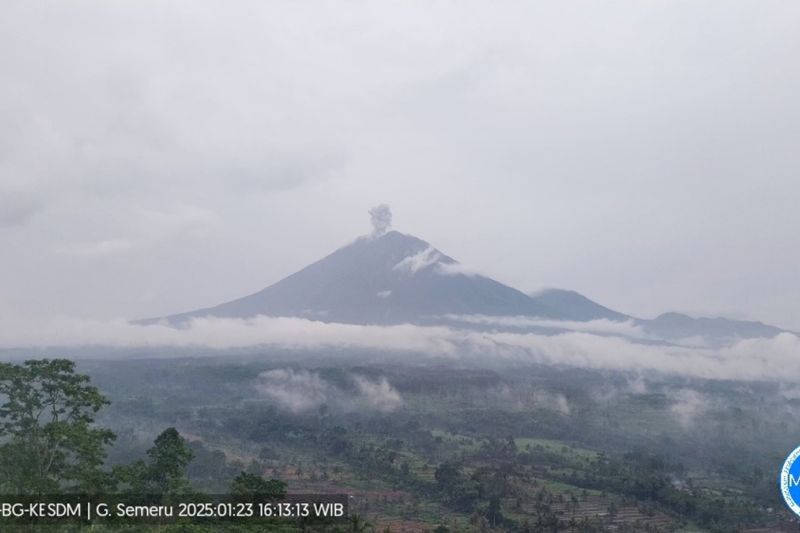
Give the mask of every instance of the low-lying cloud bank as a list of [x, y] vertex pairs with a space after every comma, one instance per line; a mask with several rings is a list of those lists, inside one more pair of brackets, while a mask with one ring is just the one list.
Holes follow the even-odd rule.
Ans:
[[472, 324], [486, 326], [496, 326], [516, 328], [536, 327], [561, 329], [599, 334], [621, 335], [628, 337], [644, 339], [648, 337], [643, 328], [632, 320], [622, 321], [617, 321], [606, 319], [599, 319], [587, 321], [574, 321], [543, 319], [534, 317], [518, 316], [461, 315], [453, 314], [442, 315], [442, 318], [458, 323]]
[[124, 320], [100, 321], [61, 319], [32, 325], [5, 321], [0, 326], [0, 347], [14, 348], [60, 346], [156, 347], [198, 347], [221, 349], [265, 345], [306, 349], [327, 347], [368, 349], [385, 352], [412, 352], [418, 357], [457, 359], [492, 362], [560, 364], [587, 368], [635, 371], [658, 371], [672, 374], [717, 379], [767, 380], [786, 381], [800, 374], [800, 337], [786, 332], [772, 338], [741, 340], [727, 347], [713, 348], [641, 344], [624, 337], [595, 334], [589, 331], [572, 331], [556, 335], [513, 332], [481, 332], [437, 326], [398, 325], [394, 326], [367, 326], [322, 322], [299, 318], [277, 318], [261, 316], [251, 319], [197, 318], [184, 328], [178, 329], [165, 325], [134, 325]]

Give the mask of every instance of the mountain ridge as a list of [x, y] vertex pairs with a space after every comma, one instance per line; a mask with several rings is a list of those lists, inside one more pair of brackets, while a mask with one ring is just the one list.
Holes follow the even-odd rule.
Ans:
[[459, 262], [421, 239], [394, 230], [361, 237], [290, 275], [252, 294], [213, 306], [167, 316], [136, 321], [137, 324], [164, 323], [179, 327], [196, 318], [211, 317], [244, 319], [260, 315], [301, 317], [315, 320], [356, 324], [452, 324], [453, 316], [511, 316], [563, 321], [586, 322], [595, 320], [630, 321], [654, 338], [669, 339], [708, 337], [716, 339], [770, 337], [786, 331], [760, 322], [689, 316], [681, 313], [669, 312], [652, 319], [642, 319], [606, 307], [575, 291], [551, 288], [528, 294], [485, 276], [466, 270]]

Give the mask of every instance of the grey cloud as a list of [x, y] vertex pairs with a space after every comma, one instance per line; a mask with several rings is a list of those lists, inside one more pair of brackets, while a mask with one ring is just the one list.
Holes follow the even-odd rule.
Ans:
[[134, 209], [127, 213], [131, 218], [123, 217], [115, 231], [123, 236], [112, 235], [94, 240], [66, 243], [56, 248], [57, 252], [69, 255], [90, 258], [97, 258], [132, 253], [150, 253], [159, 245], [170, 244], [178, 240], [189, 242], [203, 238], [220, 223], [218, 215], [210, 210], [188, 205], [175, 205], [166, 210]]
[[[391, 202], [399, 229], [418, 235], [473, 269], [525, 290], [549, 285], [572, 288], [635, 316], [653, 316], [669, 309], [705, 315], [736, 314], [800, 330], [800, 250], [794, 244], [800, 215], [796, 208], [800, 73], [794, 66], [800, 51], [800, 5], [791, 1], [764, 6], [742, 0], [723, 2], [511, 2], [498, 6], [480, 2], [334, 3], [309, 10], [297, 2], [237, 2], [234, 7], [198, 0], [188, 9], [181, 3], [81, 3], [69, 6], [7, 1], [0, 27], [0, 190], [33, 191], [33, 201], [11, 201], [0, 192], [0, 227], [0, 246], [17, 252], [4, 258], [3, 304], [26, 313], [94, 316], [159, 316], [176, 309], [203, 307], [259, 289], [321, 257], [365, 230], [364, 210], [380, 201]], [[219, 214], [219, 224], [196, 239], [175, 231], [159, 241], [136, 230], [146, 208], [167, 213], [184, 204]]]
[[42, 208], [42, 202], [38, 199], [31, 195], [13, 191], [3, 190], [0, 187], [0, 228], [9, 228], [23, 225], [35, 214]]

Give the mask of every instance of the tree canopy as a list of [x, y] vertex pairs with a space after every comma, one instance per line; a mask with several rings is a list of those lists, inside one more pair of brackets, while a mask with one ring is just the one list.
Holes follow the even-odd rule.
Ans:
[[93, 492], [105, 489], [111, 480], [102, 468], [105, 457], [105, 447], [115, 439], [114, 432], [93, 426], [95, 414], [108, 402], [95, 386], [90, 385], [88, 376], [75, 373], [75, 363], [65, 359], [26, 360], [23, 364], [0, 363], [0, 398], [4, 402], [0, 408], [0, 437], [4, 441], [0, 448], [0, 490], [5, 493], [26, 494], [41, 494], [53, 491], [64, 492]]

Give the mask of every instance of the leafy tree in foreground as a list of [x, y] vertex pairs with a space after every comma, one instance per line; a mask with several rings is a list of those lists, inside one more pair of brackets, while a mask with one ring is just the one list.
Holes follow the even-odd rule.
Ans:
[[115, 471], [116, 477], [128, 487], [128, 493], [152, 495], [167, 495], [190, 494], [192, 491], [186, 475], [186, 468], [193, 456], [193, 452], [186, 442], [176, 429], [172, 427], [165, 430], [155, 439], [154, 444], [147, 452], [148, 458], [146, 462], [141, 460], [126, 466], [118, 467]]
[[94, 415], [108, 402], [96, 387], [89, 385], [89, 377], [75, 373], [75, 362], [64, 359], [26, 361], [22, 364], [0, 363], [0, 417], [0, 492], [19, 494], [39, 494], [69, 491], [95, 492], [105, 489], [110, 481], [109, 477], [102, 469], [106, 448], [116, 437], [110, 430], [93, 427]]

